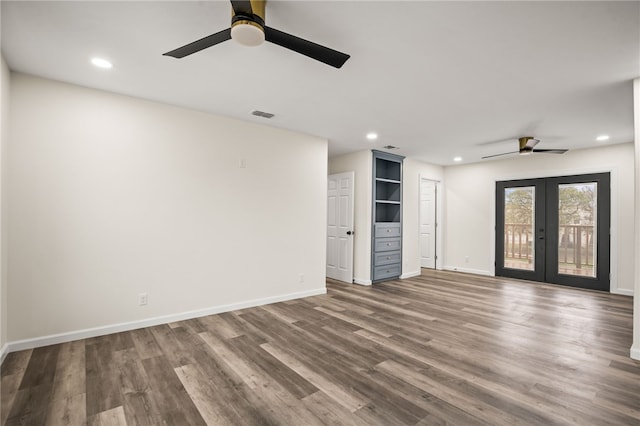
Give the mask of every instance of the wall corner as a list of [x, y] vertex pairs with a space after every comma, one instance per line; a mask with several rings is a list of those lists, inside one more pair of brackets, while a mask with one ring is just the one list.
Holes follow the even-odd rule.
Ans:
[[[634, 109], [634, 185], [634, 211], [634, 245], [635, 259], [640, 253], [640, 77], [634, 80], [633, 87]], [[634, 297], [633, 306], [633, 343], [631, 349], [631, 357], [640, 360], [640, 263], [635, 261], [634, 280], [634, 295], [639, 297]]]

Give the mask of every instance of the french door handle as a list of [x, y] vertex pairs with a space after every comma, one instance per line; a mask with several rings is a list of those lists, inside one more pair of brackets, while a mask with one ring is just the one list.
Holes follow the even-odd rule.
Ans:
[[352, 235], [355, 233], [351, 231], [347, 231], [346, 234], [348, 235]]

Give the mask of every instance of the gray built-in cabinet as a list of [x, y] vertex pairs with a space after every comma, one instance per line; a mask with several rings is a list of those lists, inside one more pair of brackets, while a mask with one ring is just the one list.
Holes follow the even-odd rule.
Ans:
[[373, 282], [377, 282], [397, 278], [401, 275], [402, 266], [402, 166], [404, 157], [390, 153], [373, 150], [373, 203], [372, 210], [373, 214], [372, 223], [372, 269], [371, 274]]

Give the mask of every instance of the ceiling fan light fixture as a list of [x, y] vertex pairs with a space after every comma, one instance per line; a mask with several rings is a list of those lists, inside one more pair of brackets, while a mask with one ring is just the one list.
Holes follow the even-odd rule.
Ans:
[[261, 45], [265, 40], [265, 36], [264, 29], [258, 24], [254, 22], [242, 20], [234, 23], [231, 29], [231, 38], [241, 45], [253, 47]]

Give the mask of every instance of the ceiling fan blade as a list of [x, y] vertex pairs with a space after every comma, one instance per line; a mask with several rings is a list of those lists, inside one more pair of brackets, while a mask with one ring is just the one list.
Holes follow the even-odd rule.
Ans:
[[253, 14], [253, 10], [251, 4], [251, 2], [247, 0], [242, 1], [240, 0], [231, 0], [230, 2], [234, 11], [235, 15], [242, 14], [246, 14], [250, 15]]
[[224, 30], [178, 48], [169, 52], [162, 54], [165, 56], [170, 56], [176, 58], [182, 58], [212, 46], [231, 39], [231, 28]]
[[504, 153], [492, 155], [481, 157], [481, 159], [485, 159], [490, 158], [502, 156], [514, 154], [518, 154], [519, 152], [520, 151], [516, 151], [512, 152]]
[[532, 152], [537, 153], [544, 153], [559, 154], [563, 154], [569, 150], [567, 149], [533, 149]]
[[513, 144], [513, 141], [518, 138], [512, 137], [514, 138], [508, 138], [504, 139], [487, 141], [478, 143], [476, 143], [476, 146], [488, 146], [493, 145], [504, 144], [508, 143]]
[[270, 42], [304, 55], [334, 67], [339, 68], [350, 58], [350, 55], [334, 50], [272, 28], [264, 26], [265, 39]]

